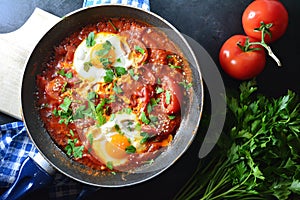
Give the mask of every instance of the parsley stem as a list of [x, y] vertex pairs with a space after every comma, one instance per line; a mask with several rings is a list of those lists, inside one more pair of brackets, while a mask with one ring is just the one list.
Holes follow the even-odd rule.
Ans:
[[[211, 198], [210, 199], [212, 200], [220, 198], [218, 197], [223, 197], [225, 196], [231, 192], [232, 192], [241, 186], [245, 183], [246, 183], [248, 179], [249, 179], [252, 174], [253, 173], [249, 173], [249, 174], [244, 180], [244, 181], [239, 184], [238, 184], [226, 191], [218, 195]], [[203, 199], [203, 200], [207, 198], [205, 197], [201, 199]], [[219, 184], [215, 187], [218, 188]], [[212, 189], [211, 194], [213, 191]]]

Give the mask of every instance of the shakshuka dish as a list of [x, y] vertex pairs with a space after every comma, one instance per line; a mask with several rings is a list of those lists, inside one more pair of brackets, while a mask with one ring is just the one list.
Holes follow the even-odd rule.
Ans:
[[37, 76], [37, 92], [39, 113], [46, 129], [57, 146], [72, 159], [95, 170], [112, 171], [112, 172], [128, 170], [144, 164], [151, 164], [160, 153], [171, 144], [180, 125], [182, 117], [188, 102], [190, 89], [192, 85], [192, 73], [188, 62], [178, 47], [159, 29], [142, 22], [129, 18], [105, 18], [96, 23], [84, 27], [80, 30], [71, 34], [56, 46], [51, 57], [43, 67], [43, 71]]

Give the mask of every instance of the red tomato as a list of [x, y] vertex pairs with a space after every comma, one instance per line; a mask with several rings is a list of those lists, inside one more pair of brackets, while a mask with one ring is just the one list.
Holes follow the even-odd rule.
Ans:
[[261, 31], [255, 31], [255, 29], [260, 27], [262, 21], [264, 24], [268, 24], [272, 23], [272, 26], [268, 29], [272, 36], [271, 38], [267, 33], [265, 36], [265, 42], [270, 43], [276, 40], [282, 36], [285, 32], [287, 28], [288, 24], [288, 13], [286, 9], [280, 1], [272, 0], [256, 0], [249, 4], [243, 13], [242, 18], [242, 23], [244, 31], [247, 35], [257, 39], [261, 41]]
[[165, 92], [163, 93], [162, 98], [162, 106], [165, 113], [169, 114], [173, 114], [179, 112], [181, 108], [180, 105], [181, 100], [182, 102], [182, 92], [180, 86], [171, 78], [167, 76], [164, 76], [162, 80], [163, 88]]
[[266, 60], [265, 52], [263, 47], [259, 45], [250, 45], [250, 48], [260, 48], [259, 50], [247, 51], [243, 51], [237, 44], [244, 46], [247, 38], [249, 38], [249, 42], [253, 42], [258, 41], [253, 38], [243, 35], [234, 35], [227, 40], [223, 45], [220, 50], [219, 57], [220, 64], [224, 71], [232, 77], [240, 80], [244, 80], [252, 78], [258, 75], [264, 68]]
[[142, 111], [146, 111], [147, 104], [150, 102], [150, 99], [153, 93], [153, 89], [150, 85], [146, 85], [140, 88], [136, 88], [138, 89], [132, 93], [134, 94], [131, 95], [131, 102], [130, 102], [132, 106], [137, 106], [137, 104], [141, 104], [141, 109]]

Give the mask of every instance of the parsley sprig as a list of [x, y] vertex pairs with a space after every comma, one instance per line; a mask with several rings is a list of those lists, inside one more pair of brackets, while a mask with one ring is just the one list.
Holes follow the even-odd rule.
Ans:
[[205, 159], [199, 161], [199, 164], [195, 173], [187, 183], [177, 195], [175, 199], [286, 199], [300, 199], [300, 105], [298, 97], [294, 92], [288, 91], [286, 95], [276, 98], [271, 98], [258, 94], [254, 94], [257, 89], [256, 82], [253, 80], [241, 83], [239, 96], [230, 96], [227, 101], [228, 107], [227, 120], [220, 139], [216, 147]]
[[59, 106], [59, 109], [54, 109], [52, 113], [54, 116], [59, 117], [59, 123], [61, 124], [63, 123], [67, 125], [68, 123], [73, 121], [73, 118], [71, 106], [72, 101], [69, 97], [65, 97], [63, 101]]
[[76, 144], [78, 141], [78, 139], [76, 138], [74, 139], [68, 139], [67, 146], [65, 148], [67, 155], [72, 156], [75, 158], [82, 158], [82, 154], [83, 154], [84, 147], [83, 145], [79, 146], [76, 146]]

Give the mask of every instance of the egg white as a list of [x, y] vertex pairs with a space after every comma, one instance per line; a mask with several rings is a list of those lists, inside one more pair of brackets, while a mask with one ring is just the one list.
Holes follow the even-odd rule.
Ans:
[[[73, 67], [78, 74], [81, 78], [86, 79], [92, 82], [103, 82], [105, 78], [103, 78], [106, 74], [106, 70], [103, 68], [99, 68], [91, 64], [91, 60], [93, 56], [92, 52], [95, 47], [100, 44], [104, 44], [108, 40], [112, 46], [114, 53], [115, 57], [114, 62], [110, 65], [113, 67], [123, 67], [127, 69], [131, 66], [133, 62], [130, 58], [130, 49], [125, 37], [117, 35], [118, 34], [103, 32], [99, 33], [95, 34], [94, 39], [95, 43], [92, 47], [88, 47], [86, 43], [86, 39], [82, 41], [80, 45], [77, 48], [74, 54]], [[86, 66], [88, 62], [89, 64], [88, 69]]]
[[[120, 148], [116, 145], [111, 143], [112, 137], [117, 134], [123, 134], [137, 150], [137, 151], [141, 151], [145, 146], [144, 144], [140, 144], [141, 139], [142, 141], [142, 136], [140, 136], [140, 130], [136, 129], [136, 127], [138, 124], [138, 118], [135, 114], [131, 113], [130, 114], [126, 113], [115, 113], [113, 119], [107, 122], [103, 125], [99, 127], [99, 126], [95, 125], [88, 128], [85, 132], [85, 137], [89, 139], [89, 134], [92, 134], [93, 140], [91, 147], [92, 149], [91, 154], [103, 163], [106, 164], [109, 162], [112, 162], [113, 166], [116, 167], [120, 165], [125, 164], [128, 160], [129, 155], [124, 150]], [[111, 151], [115, 152], [115, 155], [112, 155], [112, 153], [107, 151], [108, 146]], [[116, 130], [116, 125], [119, 126], [121, 133]]]

